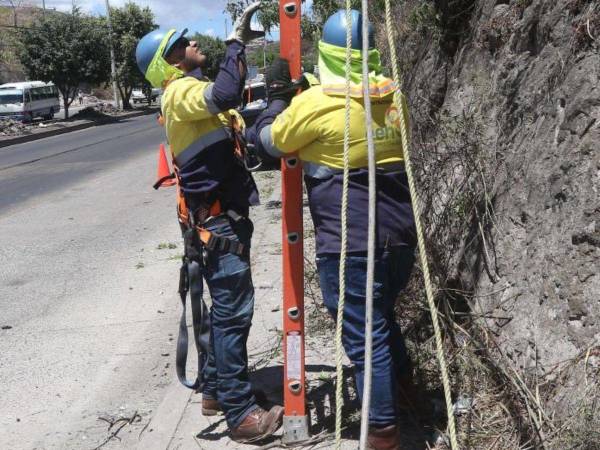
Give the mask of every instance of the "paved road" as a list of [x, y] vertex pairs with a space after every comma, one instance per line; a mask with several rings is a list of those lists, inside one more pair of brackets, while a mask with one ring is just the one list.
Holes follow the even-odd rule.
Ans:
[[[163, 139], [164, 131], [157, 126], [153, 116], [142, 116], [117, 123], [104, 125], [31, 142], [0, 148], [0, 213], [7, 207], [24, 201], [33, 196], [62, 188], [71, 183], [79, 181], [95, 172], [100, 172], [112, 166], [123, 164], [133, 158], [151, 154], [156, 158], [156, 148]], [[153, 171], [146, 176], [155, 176]]]
[[[141, 116], [121, 123], [106, 125], [0, 149], [0, 346], [2, 353], [0, 360], [0, 449], [94, 449], [108, 436], [106, 418], [139, 414], [145, 421], [159, 403], [173, 376], [173, 335], [178, 313], [176, 287], [180, 249], [177, 225], [173, 215], [173, 190], [155, 192], [151, 187], [155, 176], [156, 150], [163, 137], [152, 116]], [[163, 249], [167, 243], [177, 244], [176, 249]], [[112, 442], [102, 448], [115, 448]]]

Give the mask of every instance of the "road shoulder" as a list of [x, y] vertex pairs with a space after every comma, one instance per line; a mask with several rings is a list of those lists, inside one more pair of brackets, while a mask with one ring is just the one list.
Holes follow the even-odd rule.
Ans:
[[102, 121], [85, 119], [70, 121], [65, 121], [57, 122], [44, 128], [38, 127], [33, 128], [29, 134], [25, 134], [18, 136], [0, 136], [0, 148], [32, 141], [71, 132], [102, 125], [108, 123], [113, 123], [139, 116], [157, 113], [160, 109], [156, 107], [142, 110], [133, 111], [124, 113], [118, 116], [107, 116], [107, 119]]

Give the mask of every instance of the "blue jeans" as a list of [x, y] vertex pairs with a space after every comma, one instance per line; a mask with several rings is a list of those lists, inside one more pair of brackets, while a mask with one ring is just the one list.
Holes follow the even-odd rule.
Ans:
[[[397, 377], [409, 373], [410, 364], [401, 330], [394, 318], [394, 305], [399, 292], [406, 286], [414, 263], [414, 249], [410, 247], [395, 247], [384, 250], [380, 250], [376, 257], [373, 304], [373, 334], [372, 383], [369, 422], [371, 426], [382, 427], [396, 423]], [[367, 257], [363, 254], [351, 254], [346, 259], [346, 287], [343, 329], [343, 346], [354, 367], [359, 399], [363, 397], [364, 362], [366, 279]], [[339, 295], [339, 254], [329, 254], [317, 257], [317, 265], [324, 302], [331, 315], [336, 319]]]
[[[206, 397], [216, 398], [224, 411], [229, 428], [236, 428], [253, 409], [257, 408], [255, 396], [251, 393], [251, 386], [248, 376], [248, 358], [246, 345], [253, 315], [254, 299], [254, 290], [251, 275], [249, 255], [240, 256], [230, 253], [211, 251], [208, 256], [202, 273], [212, 299], [210, 315], [211, 321], [211, 333], [210, 337], [211, 347], [203, 373], [205, 382], [203, 393]], [[253, 228], [252, 222], [248, 219], [241, 219], [237, 222], [225, 216], [206, 224], [206, 228], [221, 236], [238, 240], [249, 249]]]

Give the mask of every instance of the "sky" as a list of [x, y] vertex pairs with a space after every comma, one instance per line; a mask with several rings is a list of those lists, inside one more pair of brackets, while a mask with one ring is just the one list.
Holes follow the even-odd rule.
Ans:
[[[134, 0], [135, 3], [142, 7], [148, 6], [154, 12], [157, 24], [162, 28], [188, 28], [190, 33], [196, 32], [222, 38], [226, 38], [225, 29], [231, 31], [232, 25], [228, 16], [223, 12], [226, 0]], [[106, 5], [105, 0], [45, 0], [46, 8], [55, 8], [61, 11], [67, 11], [71, 10], [73, 2], [85, 12], [96, 15], [106, 15]], [[110, 0], [110, 7], [120, 7], [128, 0]], [[271, 39], [278, 39], [278, 32], [274, 31], [271, 35]], [[41, 6], [42, 0], [33, 0]], [[309, 0], [306, 4], [311, 5], [313, 0]]]

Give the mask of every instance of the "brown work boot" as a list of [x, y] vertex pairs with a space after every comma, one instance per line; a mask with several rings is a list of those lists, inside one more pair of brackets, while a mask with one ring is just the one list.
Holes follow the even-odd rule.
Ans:
[[223, 411], [219, 404], [217, 400], [203, 395], [202, 400], [202, 416], [214, 416]]
[[280, 406], [274, 406], [268, 411], [259, 407], [249, 413], [241, 424], [236, 428], [230, 429], [231, 438], [237, 442], [244, 443], [248, 443], [261, 440], [273, 434], [281, 425], [284, 412], [284, 408]]
[[378, 428], [370, 427], [367, 439], [367, 448], [370, 450], [401, 450], [400, 444], [399, 431], [397, 425], [392, 425], [382, 428]]

